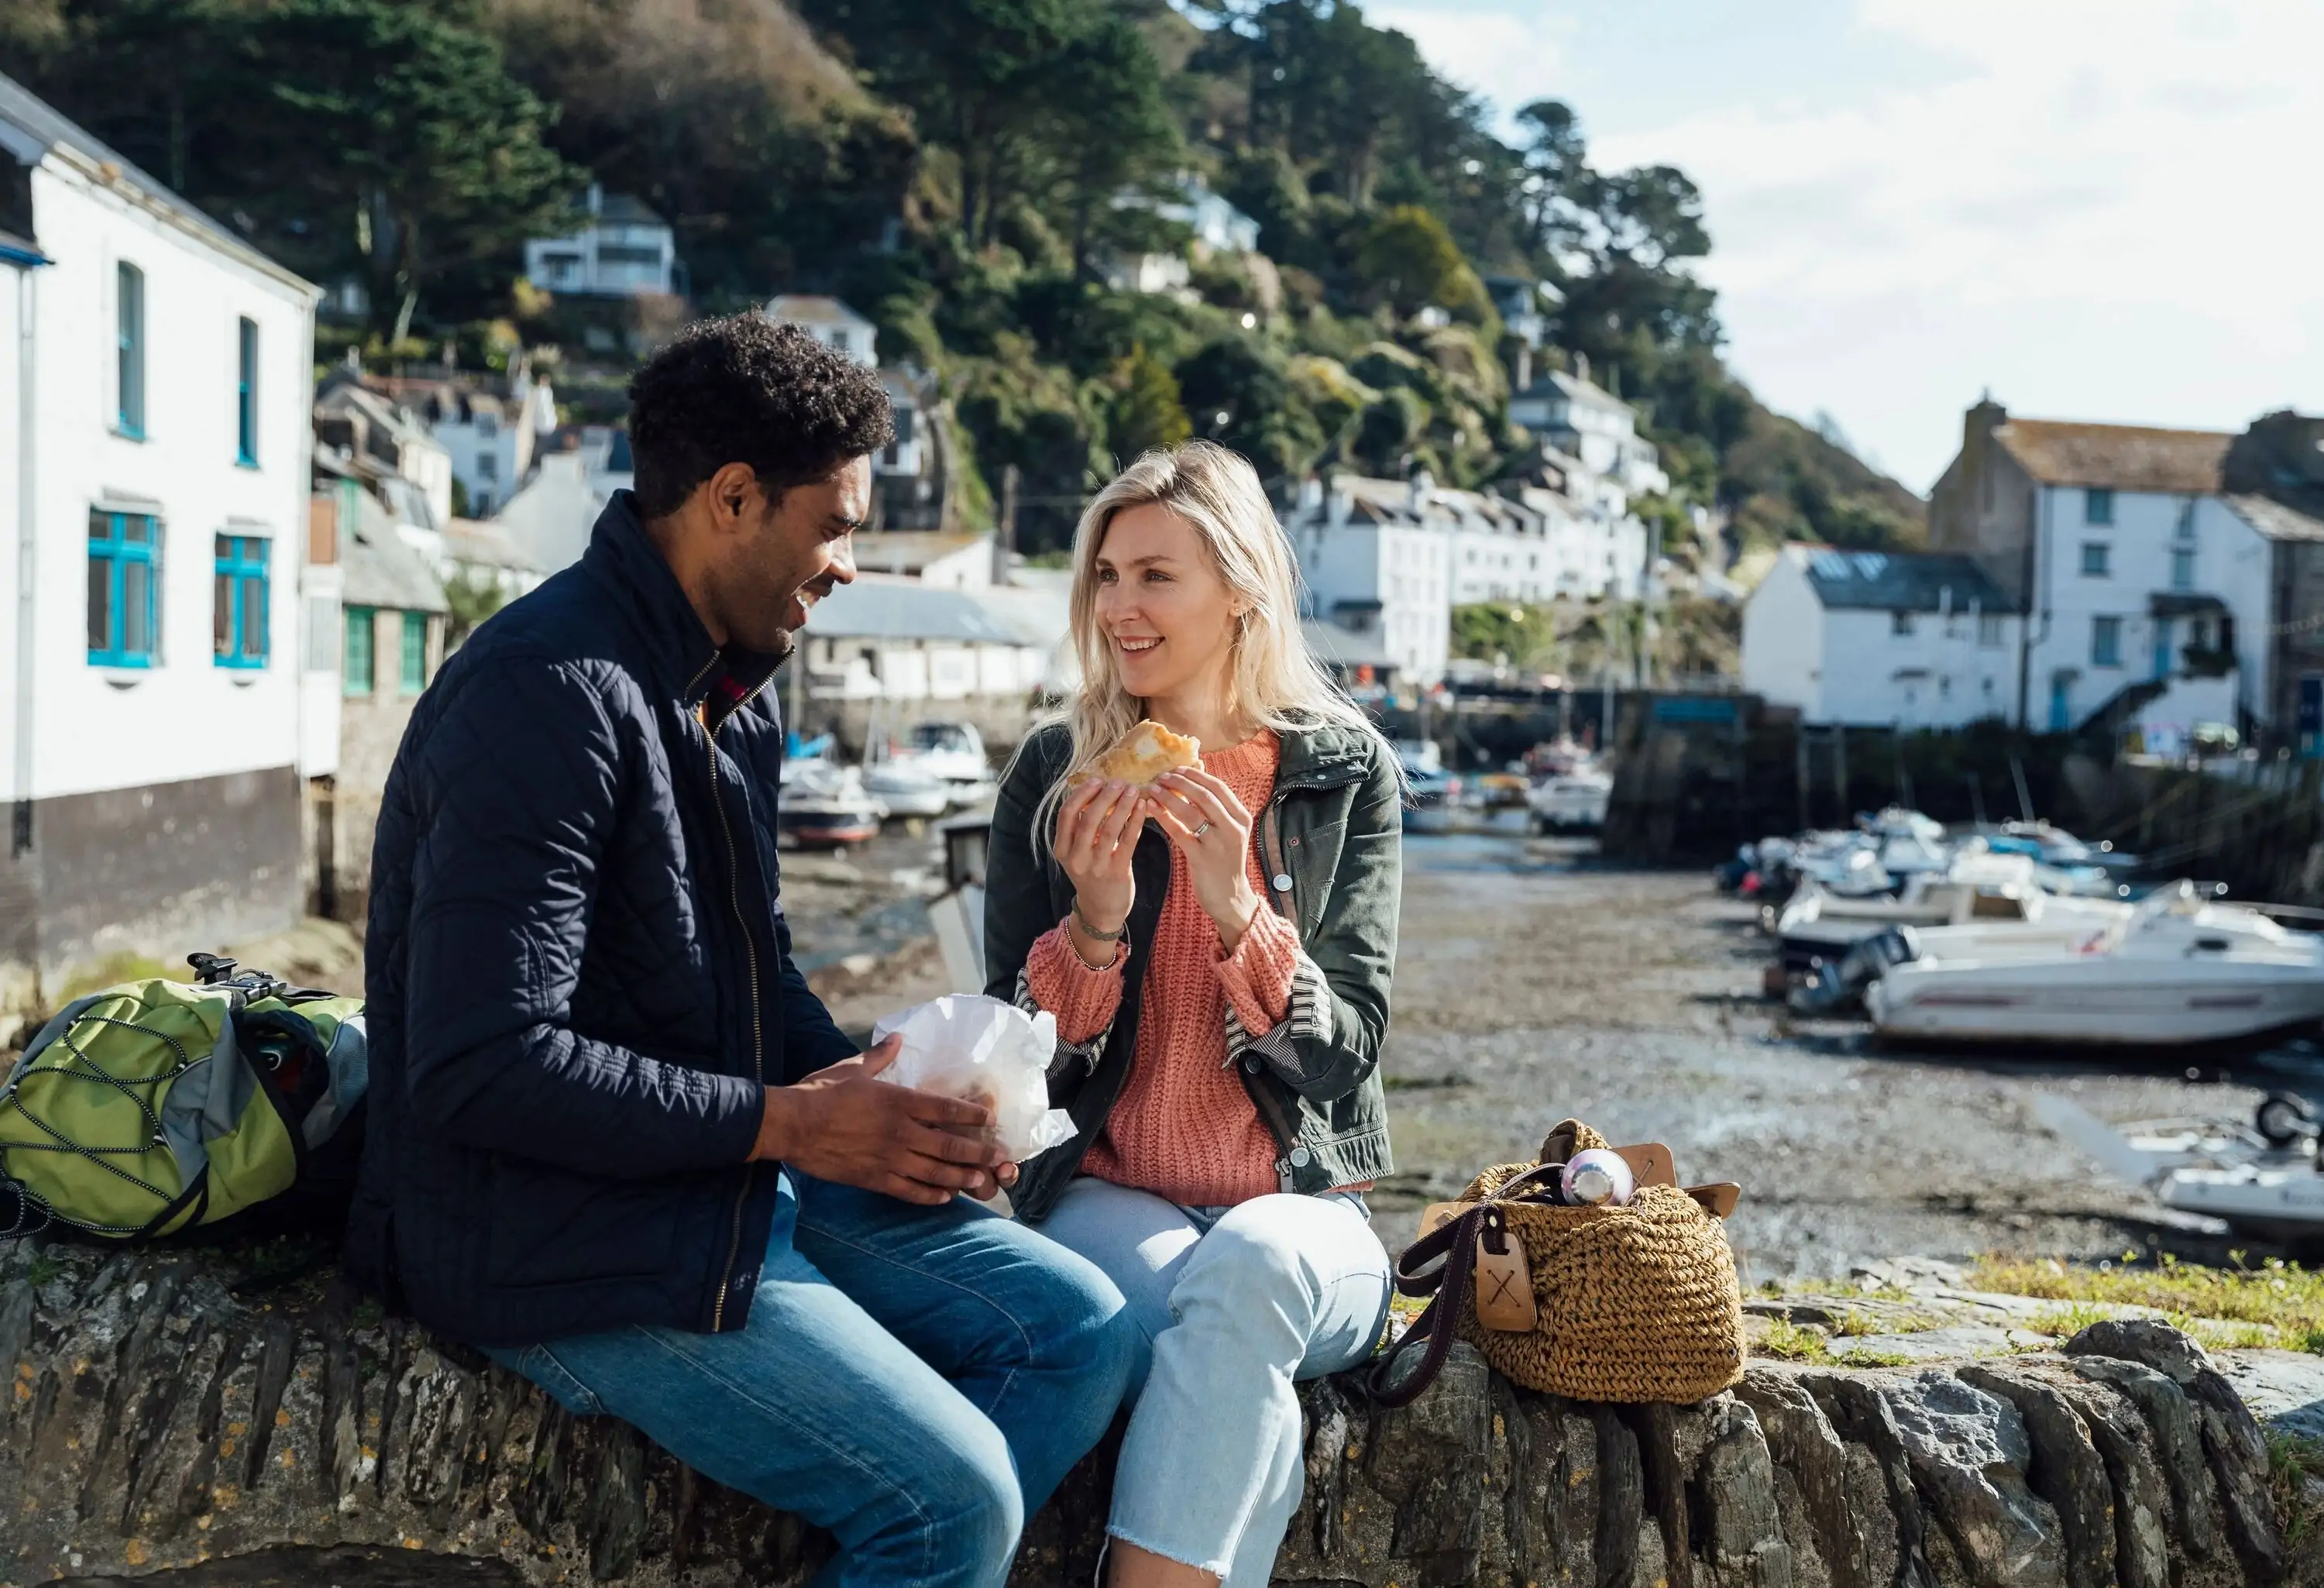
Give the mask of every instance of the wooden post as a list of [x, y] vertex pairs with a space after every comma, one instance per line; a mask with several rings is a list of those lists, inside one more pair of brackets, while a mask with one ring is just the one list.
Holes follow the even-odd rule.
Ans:
[[1798, 819], [1797, 829], [1804, 834], [1812, 826], [1810, 811], [1811, 755], [1808, 727], [1802, 723], [1794, 728], [1795, 753], [1795, 775], [1797, 792]]
[[1835, 724], [1832, 730], [1832, 741], [1834, 755], [1834, 782], [1840, 808], [1836, 825], [1845, 826], [1852, 814], [1852, 803], [1849, 797], [1845, 725]]

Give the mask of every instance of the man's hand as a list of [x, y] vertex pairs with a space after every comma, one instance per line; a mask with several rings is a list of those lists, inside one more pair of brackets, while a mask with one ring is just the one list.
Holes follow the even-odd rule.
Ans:
[[752, 1159], [779, 1160], [817, 1178], [863, 1188], [923, 1205], [940, 1205], [963, 1189], [984, 1200], [1016, 1178], [1015, 1165], [1005, 1163], [991, 1138], [992, 1114], [978, 1104], [902, 1087], [875, 1078], [896, 1058], [900, 1040], [892, 1036], [868, 1052], [828, 1067], [793, 1085], [766, 1088], [765, 1109]]

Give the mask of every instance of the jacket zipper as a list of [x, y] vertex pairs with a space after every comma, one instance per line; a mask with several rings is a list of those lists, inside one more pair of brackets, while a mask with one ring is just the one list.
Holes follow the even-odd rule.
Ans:
[[[714, 725], [706, 722], [711, 788], [724, 847], [730, 909], [742, 936], [746, 956], [752, 1018], [754, 1084], [763, 1085], [762, 1025], [754, 937], [741, 909], [739, 897], [739, 862], [730, 824], [724, 809], [717, 757], [716, 735], [720, 725], [752, 697], [746, 697]], [[747, 1163], [733, 1208], [729, 1248], [714, 1306], [713, 1334], [722, 1331], [724, 1310], [740, 1247], [745, 1207], [755, 1177], [755, 1165]]]
[[[1280, 873], [1274, 870], [1275, 859], [1269, 856], [1266, 836], [1272, 833], [1279, 837], [1279, 812], [1285, 794], [1293, 790], [1277, 788], [1252, 829], [1252, 844], [1261, 872], [1268, 908], [1289, 919], [1296, 932], [1299, 924], [1296, 909], [1285, 906], [1296, 903], [1296, 895], [1278, 891], [1274, 885], [1275, 875], [1289, 876], [1287, 862]], [[1278, 1099], [1273, 1096], [1258, 1073], [1246, 1070], [1243, 1081], [1261, 1117], [1277, 1140], [1280, 1155], [1277, 1167], [1283, 1190], [1290, 1190], [1295, 1171], [1288, 1156], [1297, 1144], [1296, 1122], [1285, 1115]], [[1274, 846], [1280, 854], [1280, 841]]]

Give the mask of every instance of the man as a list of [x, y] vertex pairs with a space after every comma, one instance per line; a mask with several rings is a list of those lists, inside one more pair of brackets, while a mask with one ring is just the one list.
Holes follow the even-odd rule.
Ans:
[[783, 732], [769, 682], [817, 598], [853, 577], [851, 538], [869, 508], [870, 458], [893, 434], [878, 377], [798, 331], [752, 314], [690, 327], [632, 383], [635, 488], [607, 503], [584, 559], [493, 619], [453, 657], [415, 712], [386, 788], [376, 840], [367, 953], [373, 1114], [349, 1247], [353, 1269], [430, 1326], [475, 1343], [580, 1413], [622, 1417], [701, 1473], [830, 1528], [842, 1543], [830, 1583], [1000, 1584], [1024, 1519], [1102, 1432], [1121, 1396], [1133, 1350], [1120, 1296], [1095, 1268], [954, 1193], [991, 1194], [1015, 1176], [990, 1145], [987, 1111], [876, 1080], [893, 1048], [859, 1056], [802, 979], [778, 900], [775, 805]]

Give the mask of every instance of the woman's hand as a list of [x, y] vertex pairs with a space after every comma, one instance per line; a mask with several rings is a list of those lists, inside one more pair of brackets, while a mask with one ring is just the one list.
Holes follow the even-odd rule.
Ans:
[[1115, 781], [1092, 778], [1069, 792], [1059, 807], [1054, 845], [1056, 859], [1075, 888], [1075, 912], [1081, 919], [1069, 928], [1084, 964], [1109, 963], [1115, 951], [1114, 943], [1088, 937], [1083, 927], [1111, 932], [1125, 925], [1136, 892], [1132, 864], [1138, 836], [1149, 805], [1143, 789]]
[[1175, 770], [1157, 780], [1157, 819], [1169, 839], [1186, 857], [1190, 877], [1199, 902], [1216, 926], [1223, 950], [1231, 956], [1262, 901], [1250, 882], [1247, 866], [1253, 817], [1230, 786], [1206, 770], [1197, 767]]

